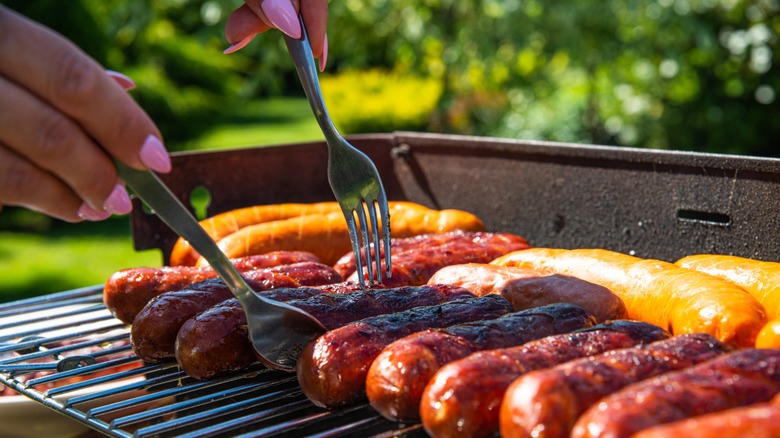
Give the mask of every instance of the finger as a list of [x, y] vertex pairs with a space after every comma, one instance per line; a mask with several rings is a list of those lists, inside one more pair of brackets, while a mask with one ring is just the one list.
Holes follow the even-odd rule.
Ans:
[[232, 53], [246, 46], [256, 34], [264, 32], [272, 27], [265, 22], [245, 4], [237, 9], [229, 16], [226, 24], [225, 33], [226, 39], [232, 45], [223, 53]]
[[82, 219], [77, 213], [82, 204], [81, 199], [66, 185], [49, 173], [38, 168], [24, 158], [0, 144], [0, 204], [21, 206], [70, 222], [76, 222]]
[[77, 47], [56, 33], [5, 8], [0, 9], [0, 59], [13, 59], [14, 62], [0, 63], [0, 74], [8, 78], [69, 117], [110, 154], [134, 168], [141, 169], [151, 168], [161, 172], [170, 171], [170, 160], [160, 140], [161, 135], [151, 120], [132, 98], [105, 73], [104, 69]]
[[13, 104], [13, 111], [0, 111], [0, 141], [16, 153], [43, 170], [55, 176], [71, 188], [74, 193], [89, 204], [95, 211], [103, 211], [107, 207], [110, 212], [124, 214], [130, 211], [129, 199], [110, 198], [117, 183], [117, 176], [113, 163], [107, 154], [93, 142], [76, 123], [15, 84], [0, 77], [0, 94]]
[[326, 30], [327, 30], [328, 10], [327, 0], [301, 0], [301, 13], [307, 32], [314, 57], [319, 59], [319, 70], [323, 72], [327, 61], [327, 56], [328, 48]]

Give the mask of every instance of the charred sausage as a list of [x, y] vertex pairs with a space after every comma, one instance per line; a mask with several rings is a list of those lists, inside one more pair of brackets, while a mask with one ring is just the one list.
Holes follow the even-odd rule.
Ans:
[[[130, 324], [141, 309], [154, 297], [164, 292], [183, 289], [192, 284], [209, 278], [213, 278], [218, 275], [209, 267], [166, 266], [155, 268], [134, 268], [121, 270], [111, 275], [104, 286], [104, 302], [109, 311], [118, 319], [125, 323]], [[280, 251], [276, 252], [231, 260], [234, 265], [240, 272], [302, 262], [316, 262], [320, 261], [313, 254], [297, 251]]]
[[558, 303], [508, 314], [492, 320], [471, 322], [442, 329], [428, 330], [407, 336], [388, 345], [371, 364], [366, 379], [366, 391], [370, 404], [384, 417], [394, 421], [418, 421], [420, 400], [424, 388], [438, 369], [445, 364], [467, 356], [477, 351], [515, 346], [546, 336], [568, 332], [596, 325], [596, 318], [580, 306], [567, 303]]
[[[216, 278], [197, 283], [184, 290], [165, 292], [152, 299], [137, 315], [131, 327], [131, 342], [138, 357], [147, 362], [153, 363], [165, 361], [173, 358], [175, 354], [175, 344], [177, 333], [184, 322], [201, 312], [234, 296], [223, 281]], [[298, 263], [270, 268], [244, 272], [242, 275], [252, 289], [257, 292], [266, 291], [262, 294], [268, 298], [283, 301], [306, 297], [323, 291], [309, 288], [293, 289], [303, 286], [313, 286], [338, 282], [343, 278], [331, 267], [318, 263]], [[275, 289], [279, 291], [269, 292]]]
[[575, 277], [553, 273], [548, 271], [506, 266], [499, 266], [481, 263], [471, 263], [445, 267], [439, 270], [430, 278], [429, 283], [436, 284], [454, 284], [471, 290], [478, 297], [490, 293], [497, 293], [508, 299], [516, 310], [532, 308], [559, 302], [565, 302], [580, 305], [594, 315], [599, 322], [610, 320], [622, 319], [626, 317], [625, 305], [620, 298], [605, 287]]
[[729, 351], [727, 346], [710, 335], [699, 333], [680, 335], [643, 346], [621, 349], [573, 361], [548, 369], [531, 372], [514, 381], [507, 390], [500, 409], [500, 428], [502, 437], [530, 437], [542, 435], [550, 438], [569, 437], [574, 423], [583, 412], [603, 397], [638, 381], [671, 371], [683, 369], [716, 357]]
[[473, 321], [493, 319], [512, 311], [510, 303], [498, 294], [483, 297], [455, 300], [439, 305], [414, 308], [403, 312], [369, 318], [329, 331], [305, 346], [297, 362], [297, 376], [304, 393], [315, 405], [327, 407], [343, 406], [365, 398], [365, 381], [369, 366], [383, 348], [393, 341], [416, 332], [432, 328], [442, 328]]
[[637, 432], [654, 426], [727, 409], [768, 401], [780, 390], [780, 349], [755, 349], [749, 348], [726, 354], [684, 370], [671, 372], [636, 383], [606, 397], [586, 411], [576, 422], [571, 436], [575, 438], [596, 437], [628, 437]]
[[[207, 310], [188, 320], [181, 326], [176, 339], [175, 356], [183, 370], [192, 377], [203, 379], [211, 378], [228, 372], [244, 368], [256, 360], [246, 327], [246, 316], [238, 300], [233, 298]], [[318, 294], [304, 299], [290, 300], [288, 304], [306, 311], [317, 319], [329, 330], [367, 317], [402, 311], [415, 307], [432, 305], [466, 297], [474, 297], [468, 290], [454, 286], [440, 285], [438, 286], [408, 287], [393, 289], [361, 290], [338, 294], [328, 293]]]
[[528, 372], [553, 366], [571, 360], [597, 354], [614, 349], [627, 347], [668, 338], [670, 334], [662, 328], [643, 322], [623, 320], [604, 323], [568, 334], [550, 336], [515, 347], [479, 352], [443, 366], [433, 377], [423, 392], [420, 408], [421, 420], [426, 431], [433, 437], [487, 437], [495, 434], [499, 427], [499, 407], [506, 389], [515, 379]]

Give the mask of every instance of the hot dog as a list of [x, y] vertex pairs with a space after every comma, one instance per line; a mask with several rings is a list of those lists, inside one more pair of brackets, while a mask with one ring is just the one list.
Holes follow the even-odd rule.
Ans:
[[510, 303], [498, 294], [458, 300], [434, 306], [419, 307], [389, 315], [384, 315], [365, 319], [328, 332], [306, 345], [297, 362], [297, 376], [304, 393], [315, 405], [327, 407], [343, 406], [365, 398], [365, 381], [369, 366], [383, 348], [393, 341], [413, 333], [431, 328], [442, 328], [473, 321], [492, 319], [512, 311]]
[[477, 351], [514, 346], [550, 335], [570, 332], [596, 324], [596, 318], [580, 306], [567, 303], [558, 303], [504, 315], [493, 320], [471, 322], [442, 329], [422, 331], [397, 340], [385, 347], [370, 366], [366, 379], [366, 391], [370, 404], [384, 417], [394, 421], [413, 421], [419, 419], [420, 399], [424, 388], [438, 369], [445, 364], [464, 357]]
[[508, 299], [516, 310], [532, 308], [559, 302], [566, 302], [582, 306], [600, 322], [626, 318], [626, 309], [621, 299], [605, 287], [588, 282], [578, 278], [544, 271], [516, 267], [500, 266], [480, 263], [447, 266], [436, 272], [428, 282], [434, 284], [451, 284], [465, 287], [479, 297], [489, 293], [497, 293]]
[[[154, 363], [168, 360], [174, 358], [176, 337], [180, 328], [185, 321], [213, 306], [234, 296], [221, 279], [210, 279], [195, 284], [184, 290], [166, 292], [152, 299], [138, 314], [132, 324], [130, 337], [133, 348], [138, 357], [147, 362]], [[314, 286], [339, 282], [343, 279], [337, 272], [328, 266], [317, 263], [300, 263], [246, 272], [241, 274], [251, 288], [269, 298], [284, 301], [310, 296], [322, 292], [322, 290], [309, 288], [301, 288], [301, 286]], [[281, 290], [277, 292], [268, 292], [273, 289]]]
[[434, 375], [424, 390], [420, 406], [420, 416], [425, 430], [433, 437], [486, 437], [494, 435], [499, 427], [499, 407], [506, 389], [515, 379], [528, 372], [549, 367], [575, 359], [619, 348], [627, 347], [668, 338], [669, 333], [661, 328], [644, 322], [622, 320], [604, 323], [568, 334], [556, 335], [529, 342], [521, 346], [479, 352], [445, 365]]
[[590, 408], [576, 421], [571, 438], [600, 437], [626, 438], [637, 432], [654, 426], [722, 410], [768, 401], [780, 390], [780, 350], [748, 348], [726, 354], [684, 370], [671, 372], [636, 383], [606, 397]]
[[506, 391], [500, 410], [500, 428], [502, 437], [533, 437], [541, 434], [549, 438], [563, 437], [568, 438], [575, 421], [587, 409], [603, 397], [638, 381], [671, 371], [683, 369], [716, 357], [731, 350], [725, 345], [708, 334], [699, 333], [680, 335], [646, 345], [617, 350], [573, 361], [548, 369], [531, 372], [515, 380]]
[[[221, 250], [229, 257], [238, 257], [278, 250], [295, 250], [311, 252], [318, 256], [324, 263], [332, 265], [352, 249], [346, 222], [341, 212], [299, 216], [287, 219], [250, 225], [220, 239], [218, 243]], [[484, 231], [484, 225], [474, 215], [456, 210], [437, 210], [421, 209], [417, 206], [413, 208], [399, 207], [391, 209], [390, 220], [390, 228], [394, 237], [403, 237], [431, 233], [441, 233], [455, 230], [474, 231]], [[204, 266], [205, 260], [199, 259], [198, 264]]]
[[780, 263], [755, 260], [736, 256], [714, 255], [703, 254], [685, 257], [674, 263], [680, 266], [710, 274], [735, 284], [746, 290], [758, 300], [764, 308], [769, 319], [778, 321], [768, 323], [762, 330], [756, 340], [756, 348], [780, 348], [780, 330], [772, 328], [774, 324], [780, 324]]
[[562, 274], [574, 276], [606, 287], [622, 298], [626, 306], [629, 318], [646, 321], [664, 327], [669, 327], [673, 334], [705, 332], [737, 348], [753, 346], [759, 331], [766, 321], [766, 315], [760, 303], [742, 288], [716, 277], [657, 260], [644, 259], [602, 249], [583, 249], [573, 250], [533, 248], [511, 253], [494, 260], [491, 264], [502, 266], [517, 266], [535, 269], [546, 269]]
[[[256, 360], [246, 329], [246, 315], [237, 299], [229, 299], [189, 319], [181, 326], [176, 339], [175, 356], [183, 370], [192, 377], [200, 379], [210, 378], [232, 371], [244, 368]], [[454, 286], [441, 285], [390, 289], [360, 290], [338, 294], [328, 293], [319, 294], [303, 299], [287, 301], [289, 305], [302, 309], [316, 318], [329, 330], [368, 317], [402, 311], [418, 306], [426, 306], [473, 296], [468, 290]]]
[[[104, 302], [109, 311], [118, 319], [125, 323], [130, 324], [141, 309], [154, 297], [164, 292], [183, 289], [192, 284], [210, 278], [218, 276], [210, 267], [176, 267], [167, 266], [155, 268], [132, 268], [119, 271], [110, 276], [104, 287]], [[313, 254], [297, 251], [280, 251], [231, 260], [239, 272], [302, 262], [316, 262], [320, 261]]]
[[780, 436], [780, 395], [776, 395], [769, 403], [759, 403], [745, 407], [728, 409], [720, 411], [645, 429], [631, 436], [631, 438], [686, 438], [690, 437], [705, 438], [775, 438]]
[[[407, 249], [393, 253], [391, 277], [383, 281], [388, 287], [394, 287], [402, 285], [424, 285], [440, 269], [449, 265], [469, 263], [486, 263], [508, 252], [525, 249], [530, 247], [526, 240], [518, 236], [506, 233], [492, 233], [476, 232], [472, 233], [454, 232], [437, 237], [433, 242], [440, 241], [439, 245], [429, 245], [424, 243], [430, 239], [410, 239], [419, 241], [413, 246], [401, 245]], [[349, 281], [358, 281], [357, 273], [353, 272], [348, 278]], [[335, 268], [344, 273], [346, 269], [342, 270], [336, 265]], [[342, 267], [347, 268], [347, 264]]]

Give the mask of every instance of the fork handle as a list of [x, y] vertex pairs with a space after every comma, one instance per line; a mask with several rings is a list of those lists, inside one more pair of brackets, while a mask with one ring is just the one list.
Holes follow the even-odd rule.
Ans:
[[[296, 39], [284, 34], [284, 39], [289, 52], [291, 56], [305, 93], [318, 123], [327, 140], [336, 140], [342, 138], [339, 134], [328, 115], [318, 80], [318, 75], [306, 30], [300, 15], [298, 18], [301, 24], [302, 34], [301, 39]], [[328, 141], [329, 146], [332, 143]]]

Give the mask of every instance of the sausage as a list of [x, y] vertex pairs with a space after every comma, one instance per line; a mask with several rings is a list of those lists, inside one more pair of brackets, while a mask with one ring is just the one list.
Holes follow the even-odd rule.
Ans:
[[705, 438], [775, 438], [780, 436], [780, 395], [776, 395], [769, 403], [759, 403], [744, 407], [727, 409], [720, 411], [645, 429], [630, 436], [634, 438], [686, 438], [690, 437]]
[[471, 263], [445, 267], [436, 272], [430, 279], [428, 283], [439, 284], [454, 284], [468, 289], [479, 297], [489, 293], [497, 293], [508, 299], [516, 310], [531, 308], [559, 302], [566, 302], [582, 306], [592, 314], [599, 322], [626, 318], [626, 310], [623, 301], [608, 289], [575, 277], [526, 268], [493, 265], [482, 263]]
[[568, 438], [575, 421], [587, 409], [603, 397], [638, 381], [671, 371], [683, 369], [716, 357], [729, 351], [729, 347], [708, 334], [699, 333], [678, 335], [670, 339], [658, 341], [647, 345], [616, 350], [562, 364], [548, 369], [531, 372], [515, 380], [506, 391], [500, 410], [500, 426], [501, 436], [506, 438], [543, 436], [551, 438], [561, 437]]
[[780, 391], [780, 350], [748, 348], [726, 354], [684, 370], [671, 372], [636, 383], [606, 397], [590, 408], [576, 421], [571, 438], [600, 437], [628, 437], [637, 432], [654, 426], [705, 414], [767, 401]]
[[[218, 240], [219, 248], [229, 257], [238, 257], [278, 250], [300, 250], [314, 253], [326, 264], [333, 265], [346, 253], [352, 250], [347, 224], [341, 212], [326, 213], [300, 216], [287, 219], [250, 225]], [[481, 221], [472, 214], [456, 210], [435, 210], [417, 208], [395, 208], [391, 210], [389, 225], [395, 237], [404, 237], [421, 234], [446, 232], [455, 230], [480, 231], [485, 229]], [[206, 262], [201, 258], [197, 263], [201, 265]]]
[[[200, 379], [212, 378], [228, 372], [243, 369], [257, 359], [247, 332], [245, 314], [238, 300], [232, 298], [209, 309], [186, 321], [179, 330], [176, 338], [175, 355], [183, 371], [192, 377]], [[402, 311], [415, 307], [437, 304], [465, 297], [474, 297], [468, 290], [454, 286], [443, 285], [390, 289], [374, 289], [353, 291], [340, 294], [324, 293], [301, 299], [286, 301], [289, 305], [302, 309], [318, 319], [326, 328], [331, 329], [371, 316]]]
[[[111, 275], [104, 286], [104, 302], [109, 311], [118, 319], [126, 324], [130, 324], [141, 309], [154, 297], [164, 292], [183, 289], [192, 284], [210, 278], [218, 277], [216, 273], [209, 267], [166, 266], [155, 268], [134, 268], [121, 270]], [[240, 272], [302, 262], [316, 262], [320, 261], [312, 254], [299, 251], [280, 251], [230, 260]]]
[[575, 359], [600, 353], [614, 349], [627, 347], [668, 338], [669, 334], [665, 329], [643, 322], [620, 320], [600, 324], [568, 334], [550, 336], [515, 347], [478, 352], [464, 358], [445, 365], [435, 374], [423, 391], [420, 406], [420, 416], [425, 430], [433, 437], [486, 437], [494, 435], [499, 427], [499, 407], [506, 389], [515, 379], [528, 372], [549, 367]]
[[[393, 254], [391, 276], [383, 281], [389, 288], [404, 285], [421, 285], [427, 283], [432, 276], [440, 269], [449, 265], [469, 263], [486, 263], [506, 253], [531, 247], [524, 238], [506, 233], [471, 233], [455, 232], [448, 234], [449, 240], [443, 240], [443, 244], [436, 246], [428, 246], [423, 243], [421, 247], [413, 247]], [[357, 273], [353, 272], [347, 279], [351, 281], [358, 281]]]
[[393, 421], [418, 421], [420, 400], [424, 388], [436, 371], [445, 364], [464, 357], [477, 351], [515, 346], [550, 335], [565, 333], [597, 324], [595, 318], [580, 306], [567, 303], [558, 303], [504, 315], [493, 320], [471, 322], [442, 329], [422, 331], [397, 340], [385, 347], [370, 366], [366, 379], [366, 392], [370, 403], [381, 415]]
[[512, 311], [510, 303], [498, 294], [483, 297], [455, 300], [440, 305], [420, 307], [393, 314], [367, 318], [327, 332], [305, 346], [297, 362], [297, 376], [304, 394], [316, 405], [326, 407], [344, 406], [365, 398], [365, 381], [369, 366], [383, 348], [393, 341], [413, 333], [431, 328], [441, 328], [473, 321], [492, 319]]
[[746, 290], [761, 303], [765, 310], [769, 319], [778, 321], [770, 321], [762, 329], [756, 340], [756, 348], [780, 348], [780, 263], [755, 260], [736, 256], [702, 254], [685, 257], [675, 262], [676, 265], [710, 274], [735, 284]]
[[[292, 203], [252, 206], [228, 211], [200, 221], [201, 226], [214, 241], [218, 241], [222, 238], [247, 226], [256, 224], [306, 215], [338, 212], [342, 210], [336, 201], [309, 204], [299, 203]], [[172, 249], [170, 260], [171, 266], [194, 266], [200, 256], [185, 239], [179, 238]]]
[[[184, 322], [201, 312], [232, 297], [232, 293], [222, 279], [214, 278], [197, 283], [184, 290], [166, 292], [152, 299], [138, 314], [132, 324], [130, 337], [133, 348], [137, 356], [147, 362], [153, 363], [166, 361], [174, 357], [176, 336], [180, 328]], [[323, 292], [316, 289], [291, 289], [339, 282], [343, 278], [330, 267], [322, 264], [308, 262], [244, 272], [242, 276], [254, 291], [263, 293], [267, 298], [286, 301]], [[280, 292], [268, 293], [273, 289], [280, 289]]]
[[571, 250], [539, 248], [510, 253], [495, 260], [491, 264], [502, 266], [517, 266], [535, 269], [547, 269], [560, 274], [571, 275], [606, 287], [622, 298], [628, 312], [628, 318], [635, 319], [670, 328], [673, 334], [705, 332], [730, 345], [737, 348], [754, 346], [757, 335], [766, 321], [766, 315], [762, 305], [745, 290], [731, 283], [710, 275], [677, 266], [668, 262], [640, 258], [601, 249], [581, 249]]

